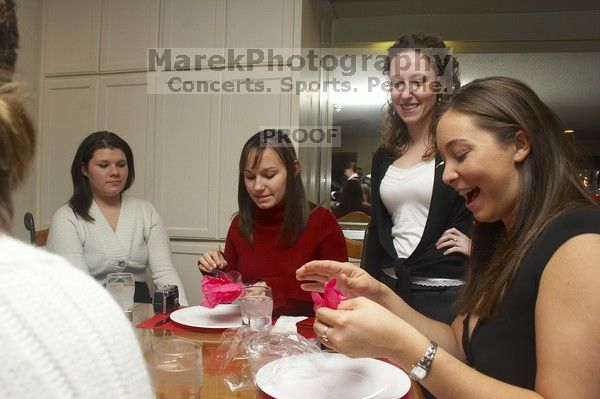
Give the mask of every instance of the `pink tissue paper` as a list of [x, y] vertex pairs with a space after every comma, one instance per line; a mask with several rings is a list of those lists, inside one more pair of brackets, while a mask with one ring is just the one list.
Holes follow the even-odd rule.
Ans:
[[311, 296], [314, 302], [314, 310], [316, 311], [319, 307], [324, 306], [329, 308], [336, 309], [341, 301], [347, 299], [339, 290], [335, 289], [336, 279], [331, 279], [325, 284], [324, 288], [324, 292], [322, 295], [316, 292], [312, 292]]
[[216, 277], [205, 275], [200, 286], [201, 290], [204, 295], [201, 305], [208, 308], [213, 308], [220, 304], [233, 302], [241, 296], [243, 291], [243, 286], [241, 283], [232, 281], [226, 274], [222, 274]]

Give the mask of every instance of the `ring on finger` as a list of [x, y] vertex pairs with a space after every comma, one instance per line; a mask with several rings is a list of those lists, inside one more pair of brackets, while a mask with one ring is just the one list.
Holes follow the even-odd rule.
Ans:
[[453, 238], [454, 246], [457, 246], [458, 244], [458, 240], [455, 238]]
[[323, 331], [320, 337], [323, 342], [328, 343], [329, 341], [329, 339], [327, 335], [327, 332], [330, 327], [331, 326], [326, 326]]

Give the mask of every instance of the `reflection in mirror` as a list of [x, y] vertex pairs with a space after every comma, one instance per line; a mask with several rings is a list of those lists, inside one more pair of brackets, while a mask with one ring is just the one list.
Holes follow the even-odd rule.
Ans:
[[[600, 169], [600, 142], [597, 137], [600, 130], [600, 121], [597, 117], [598, 104], [600, 104], [600, 76], [596, 72], [595, 66], [600, 65], [600, 52], [540, 53], [487, 53], [455, 53], [461, 67], [461, 81], [463, 85], [475, 79], [490, 76], [509, 76], [526, 82], [558, 115], [564, 123], [565, 127], [574, 131], [583, 157], [581, 168]], [[345, 180], [343, 175], [345, 167], [354, 161], [360, 178], [370, 175], [372, 155], [379, 145], [382, 127], [382, 108], [387, 98], [387, 91], [380, 89], [366, 90], [369, 77], [386, 78], [370, 64], [367, 71], [358, 71], [352, 75], [337, 78], [351, 82], [351, 86], [358, 88], [358, 92], [343, 93], [338, 91], [330, 93], [333, 111], [332, 121], [334, 126], [340, 126], [342, 136], [341, 147], [333, 148], [332, 159], [332, 191], [340, 190]]]
[[[600, 61], [600, 31], [598, 27], [600, 12], [596, 3], [584, 0], [560, 1], [475, 2], [463, 0], [453, 1], [436, 0], [425, 2], [398, 0], [375, 1], [361, 0], [328, 0], [337, 19], [331, 29], [332, 47], [378, 49], [382, 54], [399, 36], [420, 32], [434, 33], [446, 39], [445, 44], [453, 50], [460, 64], [462, 85], [476, 78], [501, 75], [517, 78], [529, 85], [566, 125], [565, 129], [580, 143], [579, 152], [583, 156], [580, 169], [600, 169], [600, 119], [597, 114], [600, 101], [600, 76], [597, 72]], [[382, 92], [379, 99], [363, 93], [336, 93], [329, 88], [331, 116], [326, 121], [342, 127], [342, 147], [333, 149], [334, 153], [356, 154], [357, 165], [366, 175], [370, 169], [370, 156], [378, 145], [381, 127], [381, 106], [386, 99]], [[343, 78], [355, 87], [366, 83], [364, 71]], [[338, 179], [334, 173], [322, 180]], [[327, 176], [331, 160], [327, 158]]]
[[[380, 142], [382, 126], [381, 111], [387, 100], [388, 92], [382, 84], [387, 81], [387, 77], [375, 67], [376, 60], [372, 59], [365, 63], [364, 68], [357, 68], [356, 72], [349, 76], [344, 76], [342, 70], [334, 70], [334, 77], [339, 80], [349, 82], [352, 89], [346, 93], [340, 90], [330, 92], [332, 106], [333, 110], [332, 121], [333, 126], [339, 126], [341, 134], [341, 146], [332, 149], [332, 166], [331, 170], [332, 192], [332, 206], [334, 210], [341, 200], [344, 183], [351, 177], [358, 178], [362, 186], [363, 200], [363, 209], [369, 209], [366, 213], [370, 214], [370, 178], [372, 157]], [[366, 54], [369, 49], [360, 49]]]

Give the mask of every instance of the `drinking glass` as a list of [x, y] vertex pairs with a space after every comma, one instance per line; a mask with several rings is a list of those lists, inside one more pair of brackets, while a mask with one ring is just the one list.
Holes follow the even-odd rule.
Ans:
[[169, 339], [169, 340], [158, 342], [153, 345], [150, 365], [156, 398], [165, 399], [171, 399], [196, 398], [202, 386], [203, 376], [202, 346], [201, 342], [185, 340], [186, 339]]
[[133, 274], [129, 273], [111, 273], [107, 275], [106, 287], [116, 301], [121, 307], [124, 312], [131, 312], [133, 307], [134, 299], [135, 286]]
[[244, 291], [240, 303], [242, 318], [242, 325], [248, 325], [253, 330], [259, 330], [271, 325], [272, 323], [273, 301], [271, 288], [267, 286], [257, 285], [255, 286], [248, 286], [244, 287]]

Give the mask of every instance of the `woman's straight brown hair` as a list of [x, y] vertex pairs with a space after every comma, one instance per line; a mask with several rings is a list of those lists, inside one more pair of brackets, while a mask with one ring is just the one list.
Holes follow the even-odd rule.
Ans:
[[259, 163], [267, 147], [273, 149], [286, 168], [287, 174], [283, 228], [279, 237], [279, 242], [286, 247], [291, 246], [300, 236], [306, 227], [310, 213], [310, 206], [302, 182], [300, 174], [297, 169], [298, 161], [295, 150], [288, 136], [282, 130], [268, 129], [254, 134], [245, 144], [242, 150], [239, 163], [238, 196], [238, 204], [239, 208], [238, 217], [239, 228], [248, 242], [254, 242], [253, 229], [253, 223], [256, 206], [248, 193], [245, 185], [243, 172], [248, 165], [255, 168]]
[[457, 91], [440, 109], [435, 119], [434, 126], [443, 114], [450, 111], [467, 115], [478, 128], [493, 135], [499, 143], [511, 143], [518, 131], [524, 132], [530, 143], [531, 149], [526, 159], [519, 165], [520, 187], [513, 214], [513, 222], [510, 229], [506, 230], [502, 222], [487, 223], [475, 221], [472, 236], [472, 250], [466, 271], [466, 283], [457, 305], [460, 313], [472, 313], [484, 319], [496, 312], [521, 263], [535, 240], [549, 222], [565, 210], [585, 204], [593, 206], [593, 202], [577, 179], [574, 164], [574, 153], [563, 132], [563, 125], [557, 117], [526, 84], [504, 76], [475, 80]]

